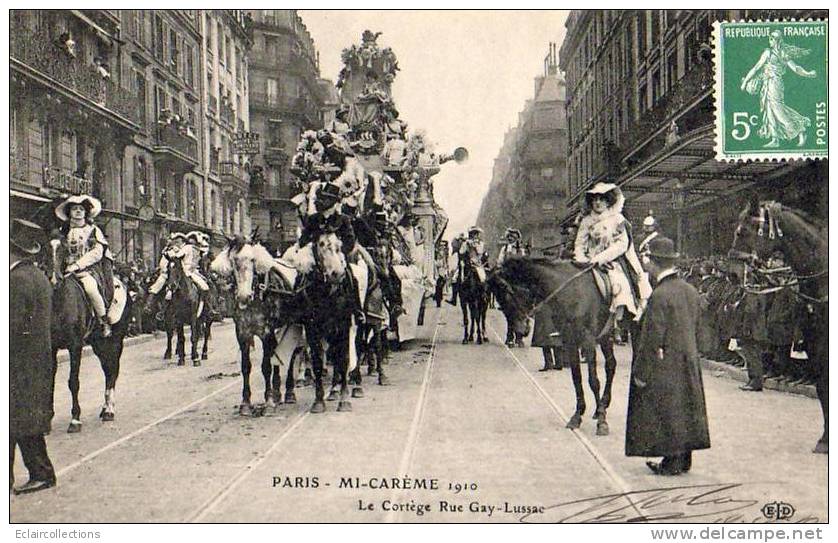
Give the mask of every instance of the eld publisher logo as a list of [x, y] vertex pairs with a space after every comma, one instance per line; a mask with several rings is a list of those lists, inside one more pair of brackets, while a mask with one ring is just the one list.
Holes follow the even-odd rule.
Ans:
[[783, 502], [772, 502], [764, 505], [761, 510], [766, 519], [776, 521], [787, 520], [792, 518], [795, 512], [794, 507], [790, 504]]

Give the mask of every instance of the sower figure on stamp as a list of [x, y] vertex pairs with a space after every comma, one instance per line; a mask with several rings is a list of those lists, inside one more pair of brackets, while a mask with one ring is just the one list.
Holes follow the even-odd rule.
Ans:
[[12, 350], [9, 360], [9, 456], [9, 484], [12, 491], [14, 480], [15, 448], [20, 447], [23, 461], [29, 472], [29, 482], [13, 490], [15, 494], [29, 493], [55, 486], [56, 476], [48, 455], [44, 435], [50, 431], [53, 414], [53, 397], [55, 369], [51, 343], [52, 287], [44, 274], [31, 260], [41, 251], [36, 239], [40, 227], [27, 221], [15, 220], [10, 227], [10, 248], [9, 303], [14, 310], [10, 312], [10, 332], [9, 339]]
[[697, 343], [697, 332], [700, 315], [700, 296], [694, 288], [678, 276], [675, 266], [678, 257], [672, 240], [660, 236], [650, 243], [649, 259], [645, 266], [656, 285], [649, 299], [632, 365], [626, 433], [626, 456], [663, 456], [661, 463], [646, 462], [653, 473], [660, 475], [676, 475], [691, 470], [692, 451], [711, 447]]
[[764, 147], [769, 148], [780, 147], [780, 140], [797, 140], [798, 147], [802, 147], [806, 141], [806, 132], [812, 121], [785, 104], [785, 85], [783, 79], [787, 69], [804, 78], [815, 78], [818, 73], [814, 70], [808, 71], [795, 63], [795, 59], [808, 55], [809, 50], [783, 43], [782, 31], [774, 30], [769, 34], [769, 47], [764, 50], [759, 60], [742, 79], [740, 89], [753, 95], [759, 93], [761, 114], [761, 125], [758, 133], [760, 138], [769, 140]]
[[73, 273], [79, 281], [101, 325], [102, 337], [111, 336], [111, 325], [119, 318], [119, 314], [111, 315], [120, 308], [114, 307], [114, 311], [108, 312], [108, 305], [113, 299], [114, 290], [113, 269], [113, 257], [110, 251], [108, 242], [103, 231], [92, 222], [102, 210], [102, 204], [98, 199], [87, 195], [79, 195], [70, 197], [56, 208], [55, 214], [64, 223], [60, 231], [66, 238], [68, 255], [66, 261], [65, 273]]

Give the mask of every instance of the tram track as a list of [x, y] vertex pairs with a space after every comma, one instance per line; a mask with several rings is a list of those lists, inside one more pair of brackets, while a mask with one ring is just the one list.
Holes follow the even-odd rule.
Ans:
[[[632, 489], [600, 452], [594, 444], [580, 430], [570, 430], [571, 434], [581, 446], [593, 459], [598, 466], [604, 473], [616, 491], [624, 496], [632, 508], [641, 519], [644, 515], [637, 504], [632, 501], [631, 496]], [[558, 418], [565, 424], [569, 421], [569, 417], [544, 388], [532, 375], [516, 355], [508, 346], [493, 326], [487, 325], [502, 346], [505, 352], [513, 361], [523, 375]]]

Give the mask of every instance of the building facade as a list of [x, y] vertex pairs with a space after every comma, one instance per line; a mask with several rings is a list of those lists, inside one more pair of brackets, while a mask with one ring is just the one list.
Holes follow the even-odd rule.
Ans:
[[130, 55], [118, 38], [121, 21], [119, 12], [110, 10], [13, 10], [10, 14], [10, 198], [11, 216], [33, 220], [49, 230], [57, 225], [53, 213], [53, 201], [74, 193], [91, 193], [102, 200], [104, 209], [100, 222], [111, 241], [114, 254], [125, 255], [124, 228], [134, 226], [137, 217], [125, 211], [125, 149], [148, 128], [142, 104], [130, 79]]
[[232, 10], [17, 10], [12, 12], [11, 63], [11, 177], [12, 215], [35, 220], [47, 228], [54, 226], [52, 211], [57, 201], [69, 194], [90, 193], [103, 201], [104, 210], [97, 222], [104, 228], [116, 260], [154, 266], [167, 236], [172, 231], [203, 230], [220, 240], [226, 235], [249, 232], [247, 182], [229, 144], [236, 131], [247, 131], [249, 120], [246, 56], [250, 41], [243, 12]]
[[565, 113], [565, 84], [557, 69], [557, 53], [555, 44], [550, 44], [543, 75], [535, 78], [533, 99], [529, 100], [520, 114], [518, 126], [507, 133], [503, 146], [494, 164], [492, 182], [478, 217], [478, 225], [485, 230], [492, 254], [496, 253], [506, 227], [521, 229], [524, 241], [534, 254], [541, 254], [546, 250], [555, 249], [560, 242], [560, 220], [565, 216], [566, 181], [567, 123]]
[[313, 40], [296, 10], [249, 10], [253, 23], [254, 44], [249, 58], [250, 80], [250, 108], [251, 130], [259, 135], [261, 153], [253, 158], [253, 165], [261, 169], [261, 178], [250, 186], [250, 210], [254, 226], [258, 226], [264, 239], [278, 250], [297, 240], [298, 219], [295, 206], [289, 200], [295, 194], [290, 187], [295, 178], [289, 173], [290, 158], [304, 130], [318, 130], [324, 126], [323, 111], [325, 106], [334, 108], [337, 102], [329, 106], [329, 96], [325, 89], [334, 89], [332, 82], [320, 80], [318, 59]]
[[566, 75], [569, 136], [567, 189], [570, 205], [562, 222], [571, 223], [578, 213], [582, 194], [599, 180], [618, 183], [627, 197], [625, 215], [636, 225], [651, 212], [685, 252], [692, 255], [724, 252], [731, 246], [733, 223], [749, 188], [767, 197], [779, 197], [799, 177], [824, 180], [796, 188], [794, 196], [785, 195], [784, 200], [814, 212], [819, 202], [825, 202], [825, 165], [821, 163], [723, 163], [715, 160], [713, 145], [713, 101], [712, 26], [715, 21], [826, 16], [812, 11], [727, 10], [574, 10], [566, 20], [567, 33], [560, 51], [560, 66]]

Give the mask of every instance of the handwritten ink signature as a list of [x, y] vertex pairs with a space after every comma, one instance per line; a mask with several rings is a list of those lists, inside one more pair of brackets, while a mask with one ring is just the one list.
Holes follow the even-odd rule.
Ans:
[[519, 518], [520, 523], [529, 521], [564, 523], [624, 523], [666, 521], [682, 521], [688, 519], [716, 518], [749, 508], [758, 504], [758, 500], [736, 499], [729, 492], [742, 486], [742, 483], [722, 483], [658, 488], [606, 495], [561, 503], [545, 507], [543, 514], [529, 513]]

